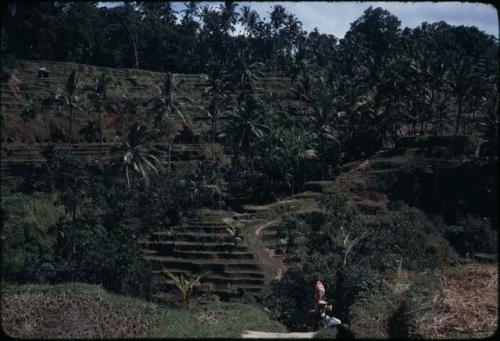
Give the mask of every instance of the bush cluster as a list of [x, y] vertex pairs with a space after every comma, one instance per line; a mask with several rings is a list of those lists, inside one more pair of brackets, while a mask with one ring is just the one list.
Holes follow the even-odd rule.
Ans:
[[359, 219], [355, 210], [349, 206], [346, 198], [334, 191], [325, 194], [322, 203], [323, 210], [321, 214], [316, 213], [298, 218], [293, 218], [280, 227], [278, 234], [287, 240], [287, 251], [293, 254], [292, 261], [282, 279], [274, 284], [272, 290], [266, 302], [271, 308], [279, 312], [278, 317], [284, 324], [293, 329], [303, 329], [309, 317], [309, 310], [314, 307], [313, 294], [315, 281], [322, 275], [325, 281], [328, 300], [337, 304], [337, 287], [340, 281], [339, 276], [343, 276], [343, 265], [346, 248], [344, 241], [348, 233], [353, 238], [361, 233], [365, 228]]
[[278, 234], [288, 242], [288, 251], [293, 253], [293, 261], [282, 279], [274, 284], [272, 292], [267, 301], [272, 308], [280, 313], [276, 314], [284, 324], [293, 329], [301, 329], [308, 316], [308, 310], [313, 308], [313, 293], [315, 280], [320, 275], [324, 276], [328, 301], [334, 303], [336, 316], [348, 322], [350, 308], [362, 293], [379, 290], [385, 273], [399, 264], [405, 269], [421, 271], [425, 269], [432, 269], [438, 265], [439, 253], [429, 236], [432, 232], [426, 224], [423, 213], [417, 209], [402, 205], [385, 220], [375, 224], [362, 224], [356, 211], [348, 205], [346, 198], [333, 191], [325, 194], [322, 201], [323, 211], [320, 215], [314, 214], [310, 217], [292, 218], [279, 229]]
[[147, 182], [138, 182], [130, 189], [114, 164], [82, 163], [66, 153], [47, 153], [48, 160], [44, 175], [25, 194], [19, 191], [19, 185], [4, 185], [12, 191], [2, 198], [2, 209], [1, 214], [3, 230], [2, 249], [2, 278], [8, 282], [29, 283], [58, 283], [74, 281], [103, 285], [107, 289], [119, 293], [148, 297], [155, 290], [149, 265], [144, 261], [136, 240], [151, 231], [178, 222], [185, 208], [195, 208], [203, 205], [210, 206], [220, 193], [205, 185], [215, 179], [207, 179], [207, 173], [197, 168], [181, 171], [161, 171]]
[[497, 244], [498, 234], [492, 225], [489, 219], [468, 215], [465, 216], [458, 219], [457, 223], [453, 225], [449, 225], [444, 228], [444, 236], [460, 255], [464, 256], [468, 254], [472, 254], [477, 252], [481, 253], [493, 253], [497, 252]]

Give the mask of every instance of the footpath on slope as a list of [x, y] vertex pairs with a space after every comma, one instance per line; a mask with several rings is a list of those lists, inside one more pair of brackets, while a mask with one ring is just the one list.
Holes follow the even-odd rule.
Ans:
[[[246, 238], [250, 248], [261, 262], [264, 268], [267, 278], [271, 277], [276, 280], [279, 280], [286, 270], [282, 260], [274, 256], [272, 251], [265, 247], [260, 237], [263, 230], [284, 221], [285, 216], [310, 210], [319, 205], [318, 201], [314, 199], [314, 202], [298, 210], [286, 211], [283, 213], [266, 220], [256, 222], [249, 225], [246, 229]], [[354, 193], [350, 191], [352, 179], [356, 173], [364, 170], [369, 166], [369, 161], [365, 160], [347, 172], [342, 174], [334, 181], [323, 181], [317, 183], [321, 183], [321, 192], [328, 187], [334, 188], [345, 194], [351, 202], [355, 203], [360, 200], [353, 200]], [[247, 330], [242, 333], [241, 338], [313, 338], [317, 332], [311, 332], [299, 333], [295, 332], [287, 333], [273, 333]], [[262, 212], [274, 204], [264, 206], [247, 206], [247, 208], [257, 212]], [[284, 200], [281, 202], [291, 202], [302, 195], [298, 194], [293, 197]]]
[[[261, 262], [268, 283], [272, 280], [279, 280], [285, 272], [285, 268], [281, 259], [275, 256], [272, 250], [268, 249], [263, 243], [261, 237], [263, 230], [270, 227], [283, 222], [286, 217], [293, 213], [294, 214], [310, 210], [317, 206], [320, 203], [307, 197], [299, 200], [300, 194], [294, 197], [285, 199], [271, 204], [262, 206], [250, 205], [245, 206], [247, 210], [258, 212], [264, 212], [268, 213], [266, 218], [257, 220], [248, 225], [245, 229], [246, 233], [246, 237], [249, 247]], [[275, 213], [273, 210], [282, 205], [290, 205], [290, 207], [283, 209], [283, 212]], [[294, 208], [293, 204], [297, 204]]]
[[266, 278], [268, 279], [272, 278], [276, 280], [279, 280], [284, 272], [284, 266], [282, 262], [274, 256], [270, 250], [266, 249], [259, 239], [259, 236], [262, 229], [275, 224], [282, 220], [279, 218], [263, 224], [261, 223], [256, 223], [249, 225], [246, 229], [247, 233], [246, 237], [249, 247], [261, 262]]

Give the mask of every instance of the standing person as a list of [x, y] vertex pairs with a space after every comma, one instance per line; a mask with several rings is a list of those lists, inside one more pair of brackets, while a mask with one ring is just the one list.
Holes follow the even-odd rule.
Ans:
[[315, 286], [314, 293], [314, 297], [316, 305], [317, 308], [319, 301], [325, 300], [324, 299], [326, 293], [324, 283], [324, 277], [322, 276], [318, 276], [317, 279]]
[[38, 78], [47, 78], [49, 75], [47, 68], [43, 65], [39, 68], [37, 75]]
[[327, 303], [324, 299], [326, 294], [325, 286], [324, 284], [325, 280], [323, 275], [317, 275], [314, 290], [314, 303], [315, 303], [313, 320], [310, 329], [314, 331], [318, 329], [319, 320], [321, 317], [321, 313], [324, 309]]

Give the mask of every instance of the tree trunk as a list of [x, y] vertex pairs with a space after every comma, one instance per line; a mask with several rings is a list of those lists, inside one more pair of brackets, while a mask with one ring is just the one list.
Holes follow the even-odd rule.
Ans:
[[170, 170], [171, 156], [171, 149], [170, 130], [170, 116], [168, 116], [167, 125], [167, 130], [166, 134], [167, 142], [167, 165]]
[[187, 293], [185, 297], [184, 295], [184, 301], [185, 309], [189, 309], [189, 297], [190, 293]]
[[213, 137], [212, 154], [212, 159], [215, 160], [215, 147], [216, 141], [217, 125], [217, 121], [215, 116], [214, 115], [213, 122]]
[[73, 113], [73, 107], [71, 104], [70, 108], [69, 127], [69, 144], [72, 144], [72, 129]]
[[99, 147], [101, 155], [102, 153], [102, 139], [103, 141], [102, 134], [102, 114], [99, 110]]
[[137, 46], [138, 44], [138, 40], [137, 33], [133, 39], [132, 37], [133, 49], [134, 47], [135, 64], [136, 69], [139, 69], [139, 63], [138, 50]]
[[306, 164], [304, 160], [302, 160], [303, 172], [302, 170], [303, 179], [302, 183], [305, 184], [306, 180]]
[[321, 146], [321, 180], [324, 181], [324, 177], [325, 161], [324, 162], [325, 154], [325, 143], [324, 138], [321, 138], [321, 142], [320, 140]]
[[167, 163], [169, 170], [171, 167], [171, 148], [170, 137], [168, 137], [168, 139], [167, 144], [168, 142], [167, 151]]
[[461, 121], [462, 111], [462, 96], [459, 96], [458, 101], [458, 105], [457, 118], [454, 135], [456, 136], [458, 133]]
[[250, 154], [251, 170], [251, 176], [255, 175], [254, 174], [254, 157], [253, 153]]

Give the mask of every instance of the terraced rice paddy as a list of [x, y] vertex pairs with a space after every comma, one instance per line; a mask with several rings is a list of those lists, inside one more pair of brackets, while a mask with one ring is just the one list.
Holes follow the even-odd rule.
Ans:
[[[139, 242], [143, 250], [145, 259], [151, 262], [155, 270], [154, 272], [159, 278], [163, 278], [160, 271], [168, 271], [176, 275], [193, 276], [205, 272], [209, 273], [202, 279], [198, 292], [208, 292], [217, 294], [223, 298], [240, 294], [244, 291], [249, 292], [260, 292], [264, 287], [264, 275], [256, 258], [244, 241], [236, 242], [232, 235], [228, 232], [226, 223], [205, 223], [193, 220], [183, 225], [170, 227], [163, 230], [152, 233], [147, 240], [143, 240]], [[173, 283], [163, 280], [165, 290], [171, 289]]]

